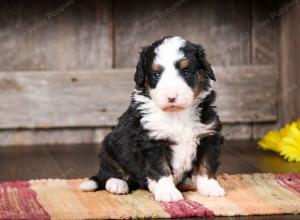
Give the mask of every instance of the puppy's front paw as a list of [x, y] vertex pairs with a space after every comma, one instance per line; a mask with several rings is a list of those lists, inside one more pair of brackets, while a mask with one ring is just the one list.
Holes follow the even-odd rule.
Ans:
[[163, 189], [158, 189], [153, 192], [154, 196], [156, 201], [173, 202], [176, 201], [183, 200], [183, 197], [181, 193], [176, 187], [171, 187], [173, 188]]
[[197, 189], [200, 194], [206, 196], [210, 196], [217, 197], [226, 195], [224, 190], [215, 179], [210, 178], [210, 179], [206, 176], [198, 176], [197, 179]]
[[111, 178], [109, 179], [108, 179], [105, 186], [106, 190], [113, 194], [127, 194], [129, 192], [129, 188], [127, 183], [123, 180], [115, 178]]
[[160, 181], [149, 180], [149, 184], [148, 187], [149, 189], [153, 194], [156, 201], [172, 202], [175, 201], [183, 200], [183, 197], [181, 193], [176, 187], [173, 182], [172, 177], [164, 177], [159, 180]]

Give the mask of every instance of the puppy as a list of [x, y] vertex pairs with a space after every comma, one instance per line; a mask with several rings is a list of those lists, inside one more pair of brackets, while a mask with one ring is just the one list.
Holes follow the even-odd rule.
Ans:
[[126, 194], [131, 190], [141, 188], [150, 190], [157, 201], [176, 201], [184, 199], [177, 186], [188, 180], [193, 179], [198, 192], [206, 196], [224, 196], [224, 190], [218, 183], [216, 179], [216, 173], [219, 163], [220, 146], [223, 140], [221, 133], [221, 124], [214, 105], [216, 93], [212, 88], [212, 84], [216, 79], [210, 65], [207, 61], [203, 48], [180, 37], [174, 36], [161, 39], [142, 49], [134, 78], [136, 86], [132, 96], [130, 105], [126, 111], [119, 119], [118, 125], [105, 137], [99, 155], [99, 163], [100, 167], [98, 173], [88, 181], [81, 184], [80, 189], [84, 191], [91, 191], [104, 189], [114, 194]]

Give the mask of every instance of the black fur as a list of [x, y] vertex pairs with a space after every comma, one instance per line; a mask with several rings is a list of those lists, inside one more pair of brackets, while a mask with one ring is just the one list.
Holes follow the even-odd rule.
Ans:
[[[124, 180], [128, 183], [130, 189], [143, 188], [147, 188], [147, 177], [155, 180], [172, 174], [172, 168], [170, 165], [172, 158], [172, 151], [171, 146], [173, 142], [169, 140], [156, 140], [149, 138], [148, 131], [143, 128], [140, 122], [143, 115], [138, 108], [139, 104], [132, 100], [126, 112], [119, 118], [119, 122], [112, 132], [105, 137], [99, 155], [99, 162], [100, 168], [98, 173], [90, 179], [97, 181], [98, 189], [104, 189], [106, 181], [112, 177]], [[213, 90], [199, 105], [199, 110], [201, 109], [200, 121], [205, 124], [216, 120], [215, 134], [202, 138], [197, 150], [196, 158], [194, 158], [192, 170], [188, 171], [186, 176], [199, 172], [203, 172], [213, 178], [219, 165], [220, 146], [223, 140], [221, 133], [221, 124], [214, 105], [216, 94]], [[209, 80], [215, 80], [214, 74], [206, 58], [204, 51], [200, 45], [187, 42], [185, 47], [181, 48], [188, 60], [190, 61], [188, 69], [190, 73], [187, 77], [183, 76], [189, 86], [194, 87], [197, 82], [199, 75], [205, 80], [201, 82], [201, 89], [206, 91], [210, 88]], [[164, 38], [144, 48], [140, 54], [140, 58], [136, 68], [134, 79], [136, 83], [136, 87], [142, 95], [149, 97], [148, 88], [155, 88], [158, 80], [153, 75], [153, 71], [151, 66], [155, 57], [154, 49], [163, 42]]]

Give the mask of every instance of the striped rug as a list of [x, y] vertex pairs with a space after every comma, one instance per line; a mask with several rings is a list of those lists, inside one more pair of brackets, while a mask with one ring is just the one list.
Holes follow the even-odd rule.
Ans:
[[300, 174], [256, 174], [226, 175], [218, 176], [220, 183], [225, 189], [227, 193], [225, 197], [214, 198], [210, 197], [204, 197], [195, 192], [185, 192], [183, 201], [169, 203], [163, 202], [156, 202], [150, 193], [142, 190], [138, 190], [128, 195], [112, 195], [104, 191], [84, 193], [79, 191], [78, 186], [84, 179], [66, 180], [55, 179], [7, 182], [0, 183], [0, 219], [117, 219], [140, 218], [165, 218], [196, 217], [219, 216], [254, 215], [289, 214], [296, 214], [300, 213]]

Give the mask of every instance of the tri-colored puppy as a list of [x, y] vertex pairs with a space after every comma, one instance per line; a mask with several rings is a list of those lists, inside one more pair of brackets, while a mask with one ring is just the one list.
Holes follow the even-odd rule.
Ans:
[[142, 188], [149, 189], [157, 201], [175, 201], [183, 199], [181, 192], [175, 187], [191, 178], [195, 181], [195, 185], [199, 193], [208, 196], [224, 196], [224, 191], [215, 178], [216, 173], [219, 163], [220, 146], [223, 140], [221, 133], [221, 125], [214, 104], [216, 93], [212, 88], [212, 83], [216, 80], [210, 65], [207, 61], [203, 48], [199, 45], [194, 44], [177, 36], [164, 38], [155, 42], [141, 51], [134, 78], [136, 87], [132, 95], [131, 103], [127, 110], [119, 119], [119, 123], [104, 140], [99, 155], [99, 172], [88, 181], [80, 185], [82, 191], [91, 191], [105, 189], [114, 194], [125, 194], [133, 189]]

